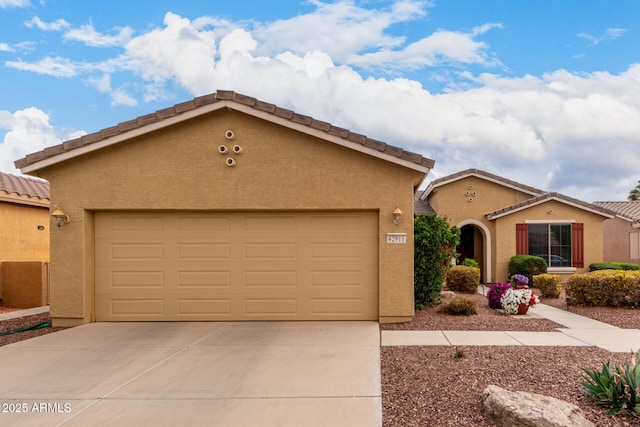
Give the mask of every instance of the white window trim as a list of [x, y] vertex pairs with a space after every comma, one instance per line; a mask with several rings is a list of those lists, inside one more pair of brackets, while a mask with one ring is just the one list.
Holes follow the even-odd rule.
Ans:
[[548, 267], [547, 272], [547, 273], [554, 274], [552, 273], [559, 274], [571, 274], [576, 272], [578, 268], [574, 267]]

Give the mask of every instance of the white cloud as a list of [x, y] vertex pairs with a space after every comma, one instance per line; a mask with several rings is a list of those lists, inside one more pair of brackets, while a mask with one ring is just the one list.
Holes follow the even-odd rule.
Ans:
[[13, 52], [14, 50], [9, 44], [0, 42], [0, 51], [9, 52]]
[[351, 59], [363, 53], [400, 47], [406, 42], [403, 37], [392, 36], [386, 32], [391, 25], [416, 19], [424, 16], [431, 3], [420, 1], [405, 0], [395, 2], [390, 10], [378, 10], [366, 9], [355, 5], [353, 1], [345, 0], [332, 3], [325, 3], [316, 0], [312, 2], [317, 8], [314, 12], [258, 26], [251, 32], [260, 43], [259, 54], [274, 55], [287, 50], [300, 55], [316, 50], [325, 52], [335, 61], [341, 63], [349, 63]]
[[103, 74], [102, 77], [91, 77], [87, 80], [90, 85], [96, 88], [99, 92], [104, 93], [108, 93], [111, 89], [111, 79], [109, 74]]
[[97, 32], [91, 24], [87, 24], [80, 27], [80, 28], [68, 30], [63, 37], [66, 40], [79, 41], [89, 46], [98, 47], [124, 46], [131, 38], [134, 31], [129, 27], [119, 28], [117, 27], [112, 30], [113, 35], [105, 35]]
[[17, 7], [27, 7], [31, 4], [29, 0], [0, 0], [0, 8]]
[[143, 35], [132, 39], [126, 46], [126, 53], [122, 58], [125, 66], [153, 84], [163, 83], [171, 79], [195, 93], [201, 94], [210, 88], [214, 64], [214, 57], [216, 53], [215, 36], [211, 31], [200, 31], [187, 19], [171, 13], [167, 13], [164, 22], [166, 27], [162, 29], [155, 29]]
[[30, 20], [24, 22], [25, 26], [31, 28], [35, 27], [41, 30], [48, 31], [60, 31], [70, 27], [69, 23], [63, 19], [58, 19], [52, 22], [48, 23], [44, 22], [39, 17], [35, 16]]
[[616, 39], [623, 36], [627, 29], [619, 28], [610, 28], [605, 31], [605, 33], [599, 36], [595, 36], [588, 33], [581, 33], [577, 34], [577, 36], [584, 39], [589, 41], [591, 45], [597, 45], [604, 41]]
[[86, 133], [82, 131], [65, 130], [57, 129], [49, 123], [49, 116], [44, 112], [34, 107], [29, 107], [12, 113], [7, 111], [0, 111], [0, 127], [8, 129], [0, 145], [0, 170], [10, 173], [19, 173], [13, 162], [18, 159], [22, 158], [27, 154], [39, 151], [49, 146], [56, 145], [65, 140], [78, 137]]
[[117, 89], [111, 93], [111, 106], [123, 105], [130, 106], [135, 106], [138, 104], [137, 100], [128, 94], [122, 89]]
[[352, 57], [349, 62], [354, 65], [369, 67], [378, 66], [401, 70], [413, 70], [425, 67], [432, 67], [444, 63], [478, 64], [489, 65], [499, 65], [499, 60], [490, 57], [486, 51], [487, 47], [485, 43], [473, 40], [473, 34], [467, 34], [442, 30], [398, 50], [389, 49]]
[[30, 71], [35, 73], [57, 77], [73, 77], [78, 75], [83, 69], [87, 70], [93, 68], [89, 64], [83, 63], [77, 63], [65, 58], [57, 57], [46, 57], [38, 61], [31, 63], [20, 60], [16, 61], [8, 61], [4, 64], [9, 67], [24, 71]]

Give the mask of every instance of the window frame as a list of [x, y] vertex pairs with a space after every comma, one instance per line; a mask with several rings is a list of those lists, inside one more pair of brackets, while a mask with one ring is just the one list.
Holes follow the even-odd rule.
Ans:
[[527, 225], [527, 248], [526, 252], [529, 253], [528, 246], [528, 225], [547, 225], [547, 232], [550, 233], [549, 227], [552, 225], [567, 225], [571, 226], [570, 236], [571, 242], [571, 248], [572, 254], [570, 261], [571, 265], [566, 267], [553, 267], [549, 266], [547, 270], [548, 273], [575, 273], [578, 267], [574, 266], [574, 256], [573, 251], [576, 250], [576, 243], [573, 238], [573, 225], [579, 223], [575, 220], [568, 219], [564, 220], [555, 220], [551, 221], [547, 220], [527, 220], [523, 223]]

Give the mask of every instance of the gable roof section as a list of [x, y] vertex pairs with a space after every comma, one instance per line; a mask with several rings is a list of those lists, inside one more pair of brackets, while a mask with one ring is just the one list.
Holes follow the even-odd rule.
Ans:
[[30, 154], [15, 162], [16, 167], [27, 173], [133, 138], [220, 109], [229, 108], [335, 143], [339, 145], [419, 171], [427, 174], [436, 162], [419, 154], [406, 151], [402, 149], [332, 125], [256, 99], [230, 91], [220, 91], [196, 98], [114, 126], [47, 148], [42, 151]]
[[534, 197], [542, 195], [547, 192], [533, 187], [527, 186], [511, 180], [477, 169], [468, 169], [457, 173], [437, 179], [431, 182], [420, 197], [422, 200], [426, 200], [430, 194], [435, 188], [469, 177], [475, 177], [496, 183], [503, 186], [528, 194]]
[[486, 216], [489, 220], [493, 220], [546, 202], [553, 200], [608, 218], [613, 218], [615, 213], [606, 209], [554, 192], [551, 192], [514, 204], [488, 214]]
[[634, 223], [640, 223], [640, 201], [615, 201], [611, 202], [594, 202], [593, 204], [602, 208], [610, 210], [616, 213], [620, 217]]
[[45, 181], [33, 179], [28, 177], [16, 176], [0, 172], [0, 201], [39, 206], [49, 206], [49, 183]]

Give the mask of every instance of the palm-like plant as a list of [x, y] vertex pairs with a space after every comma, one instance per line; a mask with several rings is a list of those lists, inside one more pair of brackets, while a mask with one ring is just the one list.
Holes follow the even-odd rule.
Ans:
[[582, 369], [585, 373], [584, 378], [586, 380], [580, 383], [583, 387], [587, 396], [597, 404], [601, 405], [610, 406], [609, 414], [613, 414], [619, 412], [625, 413], [640, 414], [640, 352], [635, 359], [632, 358], [631, 363], [627, 362], [612, 369], [609, 362], [604, 363], [601, 371]]

